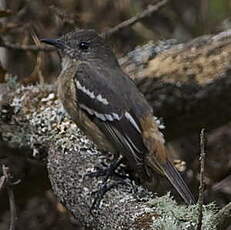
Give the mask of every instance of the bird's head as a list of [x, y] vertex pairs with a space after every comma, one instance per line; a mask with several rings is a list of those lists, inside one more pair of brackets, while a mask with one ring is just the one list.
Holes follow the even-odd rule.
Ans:
[[102, 38], [93, 30], [87, 29], [89, 30], [84, 30], [76, 30], [73, 32], [68, 33], [56, 39], [41, 39], [41, 42], [48, 43], [46, 44], [52, 45], [58, 49], [62, 59], [67, 57], [79, 61], [85, 61], [89, 62], [94, 61], [101, 61], [109, 63], [113, 63], [117, 62], [115, 57], [111, 50], [107, 45], [103, 38]]

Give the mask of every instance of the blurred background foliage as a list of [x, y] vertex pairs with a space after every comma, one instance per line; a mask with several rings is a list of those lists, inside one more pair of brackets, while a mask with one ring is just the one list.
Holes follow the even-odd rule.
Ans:
[[[17, 43], [25, 45], [34, 44], [31, 34], [34, 30], [39, 38], [50, 37], [55, 37], [72, 30], [77, 27], [82, 28], [94, 28], [100, 33], [135, 15], [143, 10], [150, 4], [156, 3], [152, 0], [120, 0], [116, 1], [106, 0], [69, 0], [65, 1], [51, 0], [35, 0], [31, 1], [27, 0], [1, 0], [3, 7], [11, 11], [10, 15], [1, 19], [0, 29], [1, 37], [12, 43]], [[156, 41], [162, 39], [175, 38], [180, 41], [186, 41], [194, 37], [204, 34], [217, 32], [226, 29], [230, 27], [230, 15], [231, 1], [227, 0], [170, 0], [169, 3], [160, 10], [132, 26], [114, 34], [110, 40], [111, 45], [117, 54], [120, 56], [125, 54], [136, 46], [142, 44], [150, 40]], [[21, 78], [28, 77], [33, 71], [36, 61], [37, 53], [11, 50], [7, 50], [7, 55], [1, 58], [1, 63], [8, 72], [15, 74]], [[58, 73], [53, 71], [58, 69], [58, 59], [53, 57], [51, 63], [45, 67], [45, 71], [46, 79], [50, 79], [50, 77]], [[45, 57], [45, 64], [48, 57], [56, 54], [50, 53]], [[24, 63], [26, 63], [26, 69]]]
[[[15, 44], [22, 46], [35, 45], [32, 35], [35, 33], [39, 38], [55, 38], [76, 28], [94, 28], [100, 33], [141, 12], [150, 4], [155, 4], [155, 0], [64, 0], [0, 0], [0, 45], [4, 43]], [[125, 55], [129, 51], [133, 50], [136, 46], [144, 44], [150, 40], [156, 41], [174, 38], [180, 41], [184, 42], [201, 35], [215, 33], [231, 28], [231, 0], [169, 0], [169, 2], [157, 12], [133, 25], [114, 34], [109, 40], [112, 47], [118, 57]], [[34, 184], [34, 188], [26, 192], [18, 187], [16, 196], [19, 213], [18, 229], [24, 229], [26, 224], [27, 229], [64, 229], [74, 229], [74, 221], [70, 222], [65, 209], [55, 202], [53, 196], [48, 192], [49, 184], [44, 168], [39, 165], [36, 170], [26, 170], [29, 175], [26, 180], [38, 182]], [[0, 82], [5, 81], [6, 73], [16, 75], [20, 81], [26, 84], [39, 82], [41, 73], [46, 82], [53, 82], [60, 69], [59, 58], [56, 52], [39, 52], [0, 48]], [[231, 160], [227, 159], [231, 152], [230, 138], [229, 125], [224, 133], [222, 128], [212, 134], [209, 138], [212, 144], [208, 148], [212, 162], [219, 162], [219, 173], [208, 165], [209, 175], [206, 182], [212, 187], [216, 182], [218, 187], [223, 187], [225, 191], [212, 194], [209, 200], [216, 200], [219, 206], [231, 201], [231, 188], [230, 184]], [[6, 196], [0, 196], [0, 229], [8, 229], [9, 215]], [[198, 154], [198, 136], [193, 138], [180, 140], [176, 145], [185, 151], [189, 151], [194, 155]], [[18, 155], [17, 151], [6, 147], [0, 149], [6, 153], [13, 151], [12, 155]], [[219, 184], [224, 178], [229, 180], [223, 184]], [[39, 183], [38, 177], [44, 182]], [[193, 184], [194, 190], [198, 185]], [[194, 169], [199, 167], [195, 164]], [[222, 142], [216, 140], [223, 140]]]

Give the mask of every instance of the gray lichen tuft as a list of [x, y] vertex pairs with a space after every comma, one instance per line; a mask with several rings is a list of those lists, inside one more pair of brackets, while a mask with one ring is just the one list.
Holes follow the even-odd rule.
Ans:
[[[157, 218], [153, 221], [151, 229], [162, 230], [187, 230], [196, 229], [198, 217], [198, 209], [197, 205], [188, 206], [182, 205], [178, 205], [172, 198], [169, 192], [167, 195], [150, 200], [148, 203], [153, 210], [157, 214]], [[207, 205], [203, 206], [203, 230], [215, 230], [216, 226], [212, 225], [212, 218], [215, 214], [217, 210], [216, 205], [212, 203]]]

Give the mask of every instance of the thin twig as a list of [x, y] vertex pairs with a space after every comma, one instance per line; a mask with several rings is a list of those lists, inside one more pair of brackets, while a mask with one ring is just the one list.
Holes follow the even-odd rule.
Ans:
[[[36, 75], [38, 75], [39, 82], [40, 84], [44, 84], [45, 80], [45, 79], [42, 73], [42, 70], [41, 70], [44, 58], [43, 57], [44, 53], [41, 53], [41, 52], [37, 54], [36, 63], [35, 68], [34, 66], [33, 74], [32, 72], [31, 76]], [[31, 32], [33, 40], [34, 40], [36, 46], [41, 47], [42, 47], [42, 45], [37, 35], [33, 29]]]
[[10, 211], [10, 225], [9, 230], [15, 230], [17, 216], [16, 213], [16, 208], [14, 195], [13, 190], [11, 186], [9, 172], [9, 168], [7, 166], [3, 165], [2, 164], [3, 177], [5, 178], [5, 182], [9, 199]]
[[16, 210], [15, 199], [13, 190], [11, 186], [7, 186], [7, 190], [9, 199], [10, 209], [10, 225], [9, 230], [15, 230], [16, 223], [17, 217]]
[[160, 9], [163, 6], [169, 1], [167, 0], [163, 0], [158, 2], [154, 5], [150, 5], [144, 10], [140, 13], [119, 24], [105, 32], [100, 35], [105, 38], [108, 37], [124, 28], [131, 26], [142, 19], [149, 16], [153, 13]]
[[204, 177], [205, 159], [206, 154], [205, 149], [206, 138], [205, 135], [205, 129], [202, 129], [200, 135], [200, 183], [199, 190], [198, 207], [198, 215], [197, 230], [201, 230], [202, 228], [203, 212], [204, 194], [203, 196], [205, 184]]
[[41, 47], [40, 45], [39, 47], [34, 45], [28, 45], [18, 44], [14, 44], [7, 42], [6, 42], [1, 39], [0, 42], [0, 47], [4, 47], [4, 48], [17, 50], [22, 51], [35, 51], [37, 52], [46, 51], [48, 52], [56, 50], [54, 49], [56, 48], [44, 46]]
[[0, 178], [0, 193], [2, 191], [6, 184], [7, 180], [8, 179], [4, 176], [6, 175], [2, 175]]

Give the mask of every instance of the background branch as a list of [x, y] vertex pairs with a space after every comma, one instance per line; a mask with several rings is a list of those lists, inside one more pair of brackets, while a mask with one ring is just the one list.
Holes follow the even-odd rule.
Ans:
[[119, 32], [119, 31], [128, 27], [130, 27], [134, 24], [143, 19], [149, 16], [153, 13], [157, 11], [162, 7], [169, 1], [167, 0], [161, 0], [154, 4], [155, 5], [150, 5], [144, 10], [140, 13], [135, 16], [128, 19], [129, 20], [124, 21], [116, 26], [111, 28], [107, 31], [100, 35], [106, 38], [111, 36], [115, 33]]
[[55, 51], [55, 48], [46, 46], [27, 45], [19, 44], [13, 44], [5, 41], [4, 42], [2, 38], [0, 41], [0, 47], [3, 47], [7, 49], [10, 49], [22, 51], [37, 51], [35, 52], [47, 51], [45, 52]]
[[217, 226], [217, 229], [220, 230], [226, 229], [229, 225], [230, 227], [231, 221], [231, 203], [228, 204], [224, 207], [216, 214], [214, 220], [213, 218], [213, 222], [214, 226]]

